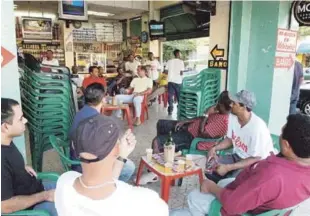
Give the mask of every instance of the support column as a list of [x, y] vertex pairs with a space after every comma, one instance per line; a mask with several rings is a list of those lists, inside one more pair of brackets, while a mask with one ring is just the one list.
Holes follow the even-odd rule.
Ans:
[[[216, 4], [216, 14], [215, 16], [211, 16], [210, 25], [210, 38], [209, 51], [211, 52], [212, 49], [217, 45], [219, 50], [220, 49], [224, 49], [224, 56], [217, 59], [223, 58], [223, 60], [227, 60], [228, 52], [228, 43], [229, 37], [228, 39], [229, 29], [229, 23], [230, 17], [229, 19], [230, 2], [228, 1], [217, 1]], [[226, 86], [226, 77], [227, 69], [222, 69], [221, 72], [221, 90], [224, 90]], [[213, 58], [211, 54], [209, 54], [209, 60], [213, 60]]]
[[254, 92], [258, 102], [254, 112], [266, 122], [272, 134], [278, 136], [281, 132], [281, 128], [286, 121], [289, 109], [289, 104], [293, 75], [294, 66], [286, 69], [280, 69], [274, 67], [276, 53], [277, 35], [278, 28], [288, 29], [290, 17], [290, 1], [274, 1], [270, 2], [266, 1], [233, 1], [231, 11], [231, 28], [229, 60], [228, 85], [228, 90], [234, 93], [242, 89], [246, 89]]
[[[1, 47], [2, 63], [5, 63], [8, 58], [9, 61], [2, 67], [1, 65], [1, 93], [2, 91], [1, 97], [10, 98], [16, 100], [21, 104], [19, 77], [17, 61], [17, 57], [15, 27], [15, 21], [14, 12], [13, 1], [3, 1], [1, 11], [1, 19], [6, 21], [1, 23], [1, 42], [2, 46]], [[25, 140], [23, 135], [14, 139], [15, 144], [25, 158], [26, 157], [25, 146]]]

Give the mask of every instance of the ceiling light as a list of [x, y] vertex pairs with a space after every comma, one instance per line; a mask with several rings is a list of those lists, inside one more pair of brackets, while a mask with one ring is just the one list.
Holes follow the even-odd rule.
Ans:
[[116, 15], [114, 14], [103, 12], [89, 11], [88, 10], [88, 15], [101, 16], [106, 16], [104, 17]]

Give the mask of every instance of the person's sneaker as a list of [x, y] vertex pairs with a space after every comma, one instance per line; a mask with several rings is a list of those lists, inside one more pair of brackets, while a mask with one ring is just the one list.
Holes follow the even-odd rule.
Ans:
[[[140, 179], [139, 185], [145, 185], [149, 183], [157, 182], [159, 179], [159, 177], [155, 174], [151, 172], [149, 173], [143, 174]], [[136, 179], [134, 179], [134, 182], [136, 182]]]
[[135, 126], [137, 126], [141, 125], [141, 120], [139, 119], [137, 119], [135, 123]]

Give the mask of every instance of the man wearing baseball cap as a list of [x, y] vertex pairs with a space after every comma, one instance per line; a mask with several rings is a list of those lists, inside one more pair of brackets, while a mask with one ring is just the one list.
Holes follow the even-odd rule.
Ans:
[[[135, 136], [128, 130], [125, 134], [122, 139], [119, 139], [120, 135], [119, 127], [115, 123], [112, 118], [101, 115], [97, 115], [88, 118], [81, 122], [72, 136], [75, 150], [78, 155], [81, 162], [83, 173], [71, 171], [65, 173], [58, 179], [55, 195], [55, 203], [58, 214], [64, 216], [79, 216], [108, 215], [121, 216], [126, 215], [130, 216], [159, 215], [168, 216], [168, 207], [166, 203], [159, 198], [158, 194], [151, 190], [144, 188], [134, 187], [126, 183], [113, 178], [113, 166], [121, 152], [126, 150], [128, 155], [134, 148], [136, 143]], [[144, 200], [142, 206], [140, 200]]]
[[[250, 165], [259, 160], [264, 159], [274, 151], [273, 143], [271, 137], [270, 132], [265, 122], [252, 111], [256, 104], [256, 99], [254, 93], [246, 90], [242, 90], [235, 94], [230, 94], [230, 98], [232, 101], [232, 107], [228, 125], [227, 138], [211, 149], [208, 153], [208, 160], [215, 159], [218, 163], [215, 172], [205, 175], [211, 180], [215, 182], [228, 177], [235, 177], [240, 171], [242, 169]], [[228, 149], [233, 148], [232, 154], [219, 157], [216, 155], [216, 151]]]

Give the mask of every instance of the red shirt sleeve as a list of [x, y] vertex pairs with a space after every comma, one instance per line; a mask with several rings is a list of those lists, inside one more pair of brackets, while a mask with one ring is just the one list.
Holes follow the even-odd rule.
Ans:
[[281, 180], [279, 177], [271, 175], [270, 173], [266, 175], [259, 173], [255, 173], [251, 172], [253, 173], [245, 179], [236, 179], [240, 182], [232, 183], [226, 188], [222, 190], [219, 201], [221, 202], [222, 206], [222, 215], [239, 215], [255, 209], [270, 201], [275, 199], [280, 193], [281, 189]]

